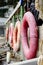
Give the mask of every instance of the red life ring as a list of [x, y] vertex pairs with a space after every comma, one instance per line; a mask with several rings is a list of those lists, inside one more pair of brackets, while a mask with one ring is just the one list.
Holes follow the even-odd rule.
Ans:
[[7, 26], [6, 31], [6, 43], [8, 41], [9, 33], [9, 28]]
[[[21, 29], [21, 40], [23, 48], [24, 54], [26, 58], [27, 59], [31, 59], [35, 57], [37, 52], [38, 44], [38, 27], [37, 27], [35, 19], [31, 12], [27, 12], [26, 14], [25, 12], [23, 19]], [[30, 32], [30, 42], [28, 47], [28, 43], [27, 36], [28, 38], [27, 34], [27, 30], [29, 26]]]
[[18, 51], [20, 44], [20, 21], [17, 21], [13, 32], [13, 48], [14, 52]]
[[13, 32], [14, 28], [13, 23], [10, 23], [9, 30], [9, 43], [12, 48], [13, 42]]

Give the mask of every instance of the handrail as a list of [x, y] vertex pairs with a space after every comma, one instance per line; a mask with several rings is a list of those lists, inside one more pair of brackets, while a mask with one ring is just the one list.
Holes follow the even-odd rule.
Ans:
[[18, 9], [19, 8], [21, 4], [20, 2], [20, 0], [12, 13], [7, 20], [6, 23], [7, 24], [12, 17]]

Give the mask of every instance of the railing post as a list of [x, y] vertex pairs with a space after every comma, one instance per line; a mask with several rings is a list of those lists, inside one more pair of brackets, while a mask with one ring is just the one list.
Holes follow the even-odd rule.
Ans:
[[21, 4], [20, 9], [20, 21], [22, 21], [23, 16], [24, 12], [23, 1], [24, 0], [20, 0]]

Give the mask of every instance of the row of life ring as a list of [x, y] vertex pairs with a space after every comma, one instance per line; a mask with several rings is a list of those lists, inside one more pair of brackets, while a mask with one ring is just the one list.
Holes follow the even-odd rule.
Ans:
[[[19, 20], [16, 22], [15, 28], [12, 23], [10, 24], [9, 28], [6, 29], [6, 40], [8, 41], [9, 40], [10, 45], [13, 49], [15, 52], [19, 49], [20, 45], [20, 40], [23, 48], [23, 51], [26, 58], [27, 59], [31, 59], [35, 57], [36, 57], [38, 46], [38, 28], [34, 17], [32, 13], [30, 12], [26, 12], [24, 15], [22, 22], [21, 24]], [[29, 27], [30, 32], [30, 36], [29, 45], [28, 44], [28, 37], [27, 33]]]

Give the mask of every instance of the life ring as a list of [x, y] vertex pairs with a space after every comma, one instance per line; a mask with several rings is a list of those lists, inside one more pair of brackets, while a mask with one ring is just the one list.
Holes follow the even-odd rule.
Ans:
[[10, 23], [9, 30], [9, 43], [12, 48], [13, 45], [13, 33], [14, 27], [13, 23]]
[[13, 48], [14, 52], [18, 51], [20, 44], [20, 21], [17, 21], [15, 25], [15, 27], [13, 31]]
[[[35, 19], [31, 12], [26, 12], [28, 13], [25, 13], [22, 21], [21, 32], [21, 40], [23, 48], [24, 54], [26, 58], [27, 59], [31, 59], [35, 57], [36, 57], [37, 50], [38, 46], [38, 27], [37, 27]], [[27, 34], [27, 30], [29, 26], [30, 32], [30, 42], [28, 47], [28, 43], [27, 36], [28, 38]]]
[[6, 31], [6, 42], [8, 42], [9, 32], [9, 28], [7, 26]]

